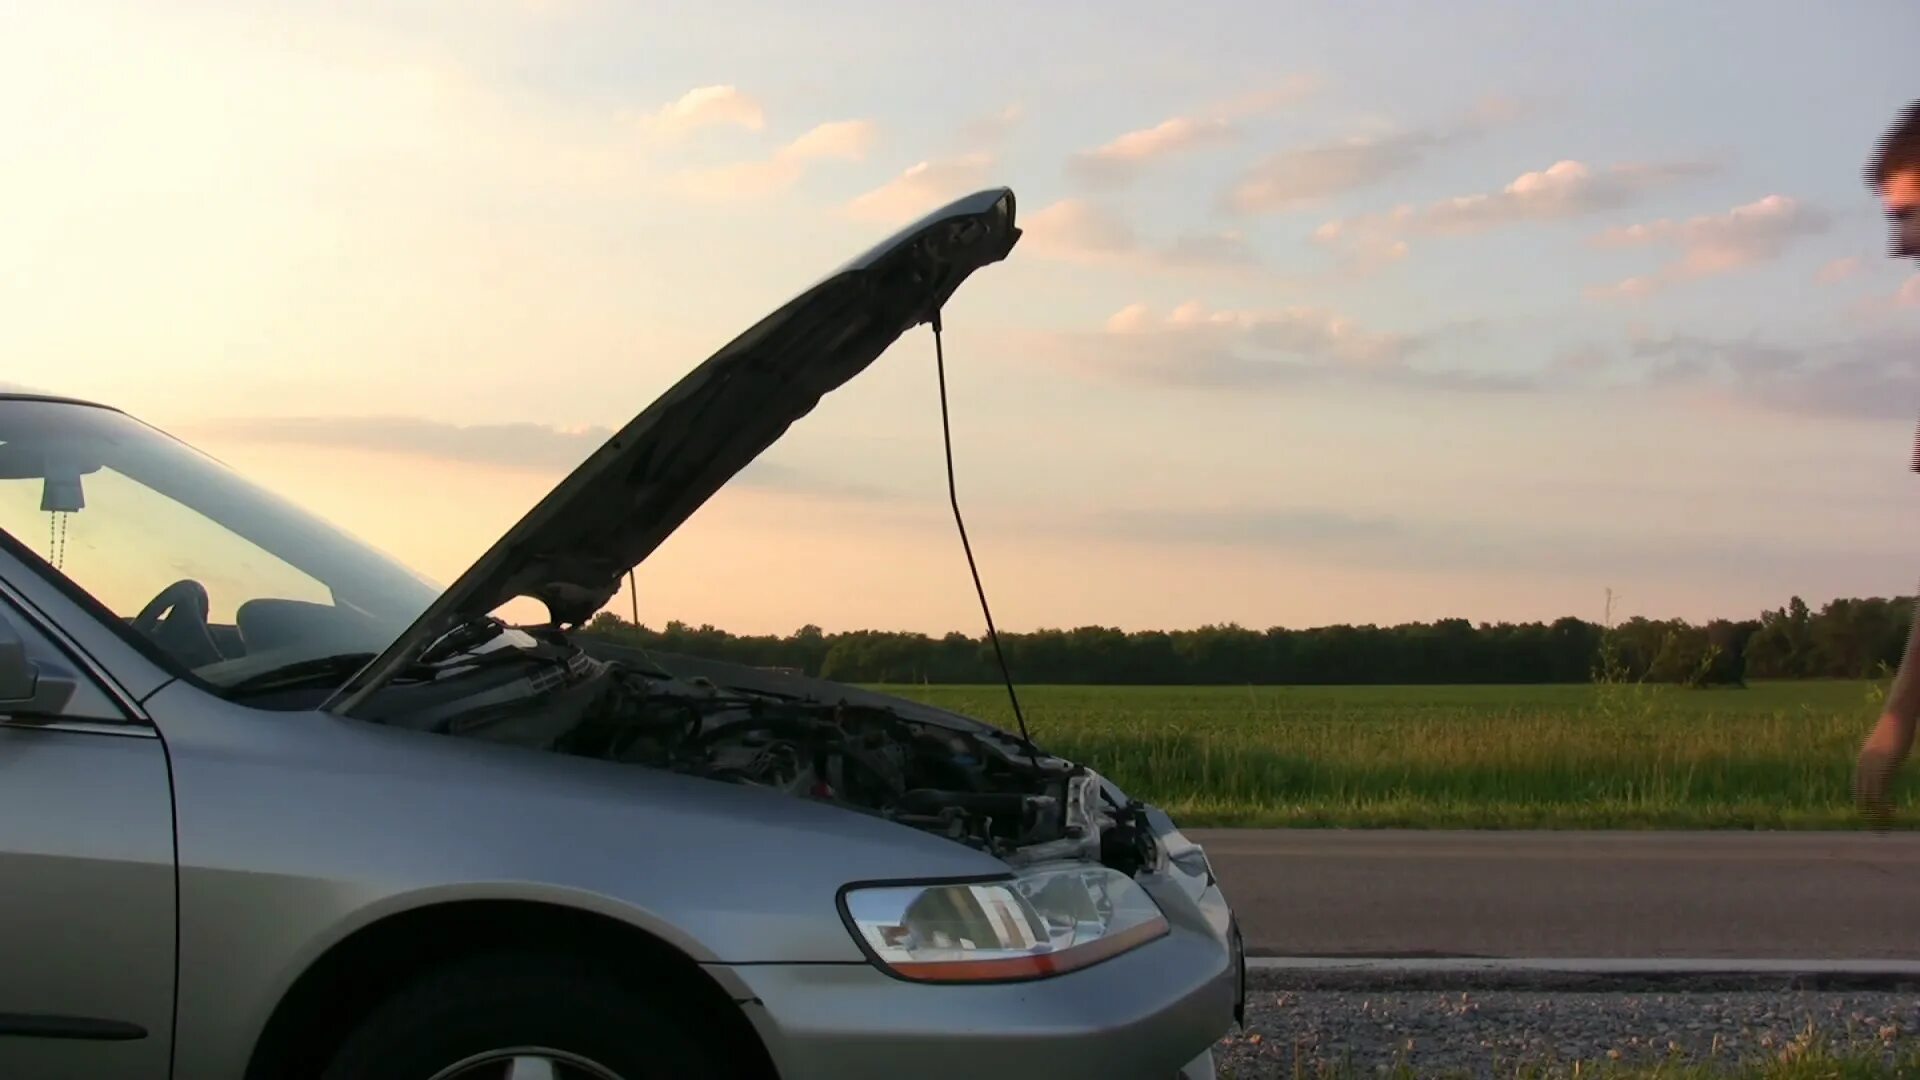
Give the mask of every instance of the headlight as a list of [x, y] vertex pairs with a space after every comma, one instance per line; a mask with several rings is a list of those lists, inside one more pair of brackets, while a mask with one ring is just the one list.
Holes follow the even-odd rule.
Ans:
[[978, 882], [940, 882], [849, 887], [842, 895], [843, 914], [857, 939], [876, 964], [904, 979], [934, 982], [982, 982], [1036, 979], [1076, 970], [1139, 946], [1168, 933], [1168, 923], [1153, 899], [1133, 879], [1103, 866], [1033, 869], [1013, 878]]

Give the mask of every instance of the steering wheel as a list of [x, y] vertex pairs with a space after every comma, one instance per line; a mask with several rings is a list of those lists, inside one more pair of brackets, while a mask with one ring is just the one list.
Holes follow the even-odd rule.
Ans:
[[214, 641], [207, 620], [211, 604], [205, 587], [194, 579], [181, 579], [162, 589], [132, 620], [130, 628], [146, 637], [189, 667], [197, 667], [224, 659], [224, 655]]

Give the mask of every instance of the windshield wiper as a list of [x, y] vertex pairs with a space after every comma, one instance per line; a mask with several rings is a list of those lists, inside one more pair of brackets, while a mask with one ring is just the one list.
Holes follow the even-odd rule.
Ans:
[[[305, 659], [256, 673], [221, 689], [228, 696], [313, 685], [338, 686], [374, 660], [378, 654], [371, 652], [352, 652]], [[464, 622], [444, 635], [418, 660], [403, 666], [394, 677], [396, 681], [435, 677], [441, 661], [492, 639], [508, 627], [497, 619], [483, 618]], [[473, 662], [482, 665], [515, 661], [522, 658], [518, 651], [508, 650], [499, 655], [475, 656]]]
[[294, 662], [259, 672], [223, 688], [222, 693], [228, 696], [311, 684], [333, 685], [343, 681], [373, 660], [376, 654], [369, 652], [357, 652], [323, 656]]
[[431, 664], [468, 650], [493, 639], [508, 630], [507, 623], [491, 616], [480, 616], [462, 621], [432, 642], [420, 654], [419, 663]]

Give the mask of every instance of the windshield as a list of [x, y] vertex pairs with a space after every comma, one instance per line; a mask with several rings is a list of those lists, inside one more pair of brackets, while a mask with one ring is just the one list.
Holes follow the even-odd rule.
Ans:
[[334, 656], [378, 653], [434, 600], [440, 589], [390, 558], [240, 477], [182, 442], [114, 410], [61, 402], [0, 398], [0, 529], [105, 608], [180, 669], [216, 687], [231, 687], [266, 671]]

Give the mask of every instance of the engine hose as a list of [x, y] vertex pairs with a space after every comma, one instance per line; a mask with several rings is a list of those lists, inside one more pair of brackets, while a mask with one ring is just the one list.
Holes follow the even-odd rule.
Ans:
[[954, 807], [970, 813], [1009, 817], [1014, 820], [1023, 820], [1029, 797], [1018, 793], [990, 792], [963, 792], [932, 789], [912, 789], [900, 796], [899, 807], [908, 812], [933, 813], [947, 807]]

